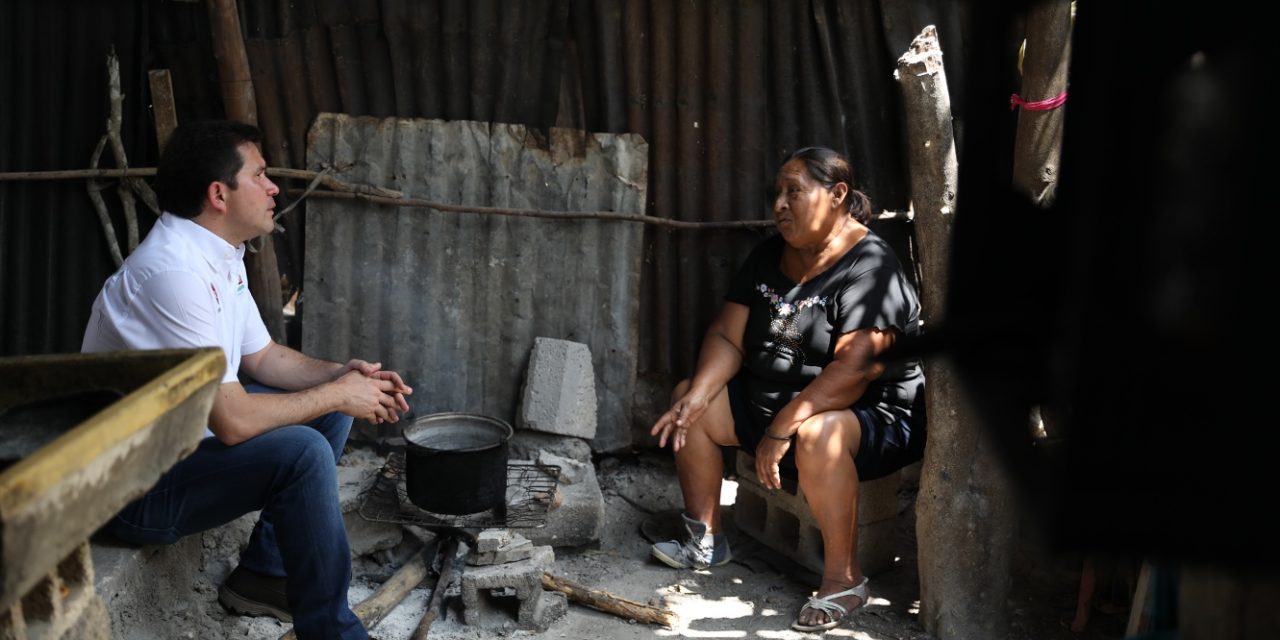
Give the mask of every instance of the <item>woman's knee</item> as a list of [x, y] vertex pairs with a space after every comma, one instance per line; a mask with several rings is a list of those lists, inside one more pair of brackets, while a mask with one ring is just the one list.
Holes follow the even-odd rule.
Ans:
[[797, 459], [808, 457], [831, 458], [856, 454], [856, 443], [858, 442], [859, 426], [856, 416], [849, 410], [823, 412], [810, 417], [802, 422], [795, 435]]

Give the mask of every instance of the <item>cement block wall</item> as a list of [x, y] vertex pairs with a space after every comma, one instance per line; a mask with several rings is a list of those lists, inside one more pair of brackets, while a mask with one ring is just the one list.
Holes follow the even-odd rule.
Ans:
[[55, 570], [46, 575], [16, 603], [0, 614], [0, 638], [7, 640], [59, 640], [64, 638], [79, 640], [110, 640], [112, 636], [107, 610], [95, 590], [93, 564], [88, 542], [81, 544], [59, 563]]

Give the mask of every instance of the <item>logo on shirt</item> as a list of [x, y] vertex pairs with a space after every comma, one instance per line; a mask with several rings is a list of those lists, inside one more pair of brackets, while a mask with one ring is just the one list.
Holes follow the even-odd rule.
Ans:
[[798, 322], [801, 311], [809, 307], [825, 308], [829, 298], [816, 296], [793, 302], [788, 302], [771, 288], [764, 284], [759, 284], [756, 288], [767, 301], [770, 309], [770, 333], [773, 340], [771, 348], [776, 357], [785, 357], [802, 365], [805, 360], [802, 329]]
[[219, 295], [215, 285], [210, 284], [211, 291], [215, 300], [217, 311], [221, 312], [221, 303]]
[[245, 284], [242, 276], [237, 273], [237, 283], [236, 294], [239, 295], [244, 292], [245, 288]]

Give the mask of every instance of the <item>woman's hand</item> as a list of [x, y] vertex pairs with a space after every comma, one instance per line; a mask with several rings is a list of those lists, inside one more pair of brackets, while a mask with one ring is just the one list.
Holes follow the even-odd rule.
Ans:
[[662, 415], [651, 429], [651, 434], [659, 438], [659, 447], [665, 446], [669, 437], [672, 443], [673, 451], [678, 452], [685, 444], [688, 429], [702, 416], [708, 405], [707, 398], [701, 394], [691, 390], [676, 401], [668, 411]]
[[766, 488], [775, 489], [781, 489], [779, 463], [792, 444], [790, 440], [778, 440], [764, 435], [755, 452], [756, 475]]

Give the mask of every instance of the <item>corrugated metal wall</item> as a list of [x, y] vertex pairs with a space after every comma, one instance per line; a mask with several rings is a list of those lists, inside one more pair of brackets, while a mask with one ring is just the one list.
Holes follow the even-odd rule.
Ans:
[[[631, 446], [630, 419], [637, 359], [639, 279], [643, 230], [640, 224], [595, 220], [567, 220], [449, 213], [347, 200], [319, 200], [312, 202], [306, 224], [309, 237], [302, 347], [308, 353], [340, 362], [353, 357], [376, 358], [421, 392], [408, 399], [418, 416], [447, 411], [479, 412], [518, 424], [516, 413], [531, 349], [539, 336], [585, 343], [591, 350], [598, 427], [591, 445], [601, 451]], [[644, 210], [648, 147], [641, 137], [633, 134], [582, 134], [576, 130], [552, 129], [549, 137], [522, 125], [323, 114], [311, 130], [308, 156], [313, 164], [352, 165], [349, 178], [434, 201], [473, 206], [614, 211]]]
[[[105, 130], [109, 110], [106, 57], [113, 46], [120, 59], [121, 83], [125, 97], [122, 136], [131, 165], [155, 166], [154, 133], [147, 107], [146, 91], [150, 26], [148, 9], [133, 1], [65, 2], [17, 0], [0, 4], [0, 172], [87, 168], [95, 147]], [[93, 299], [105, 278], [115, 269], [83, 180], [70, 181], [0, 182], [0, 355], [78, 351]], [[119, 243], [125, 245], [124, 222], [113, 184], [103, 195], [113, 217]], [[141, 232], [147, 231], [154, 217], [140, 212]], [[100, 164], [104, 167], [115, 166], [109, 150]]]
[[[854, 160], [863, 187], [880, 207], [902, 211], [908, 204], [898, 90], [891, 76], [895, 60], [922, 25], [934, 22], [959, 32], [960, 16], [954, 8], [934, 9], [932, 3], [881, 3], [849, 0], [745, 0], [731, 1], [547, 0], [509, 3], [496, 0], [385, 0], [381, 3], [320, 0], [313, 2], [260, 2], [242, 6], [262, 125], [267, 131], [271, 162], [300, 167], [306, 129], [318, 112], [490, 121], [642, 134], [651, 145], [649, 215], [696, 221], [766, 219], [773, 172], [784, 153], [807, 144], [834, 146]], [[734, 267], [760, 235], [742, 231], [666, 231], [650, 229], [646, 232], [639, 363], [643, 372], [680, 375], [691, 371], [697, 342], [711, 318]], [[960, 41], [948, 55], [954, 85], [962, 82], [955, 60], [963, 49]], [[906, 251], [909, 229], [881, 229]], [[295, 242], [290, 263], [299, 268], [302, 244]]]
[[[806, 144], [824, 144], [845, 151], [857, 166], [862, 186], [880, 207], [898, 210], [907, 207], [908, 181], [904, 165], [898, 89], [891, 78], [895, 59], [924, 24], [939, 24], [953, 94], [963, 86], [959, 7], [948, 2], [871, 2], [855, 0], [531, 0], [517, 3], [492, 0], [262, 0], [239, 3], [270, 162], [284, 166], [302, 167], [306, 132], [317, 113], [479, 120], [642, 134], [650, 145], [648, 214], [695, 221], [766, 219], [771, 176], [782, 153]], [[734, 266], [760, 235], [743, 231], [665, 231], [646, 228], [642, 282], [640, 372], [662, 376], [687, 374], [692, 368], [695, 346], [716, 308]], [[150, 1], [134, 15], [153, 14], [152, 41], [137, 44], [130, 73], [142, 79], [145, 66], [172, 68], [180, 120], [221, 113], [203, 3]], [[72, 44], [103, 38], [96, 29], [123, 21], [122, 13], [101, 9], [101, 20], [83, 19], [84, 8], [47, 14], [58, 30], [39, 41], [30, 37], [31, 12], [7, 7], [19, 49], [51, 50], [88, 68], [98, 65]], [[45, 90], [69, 106], [64, 112], [43, 111], [37, 128], [30, 119], [5, 115], [4, 131], [48, 134], [53, 118], [96, 130], [101, 118], [85, 110], [90, 101], [67, 98], [64, 83], [47, 83]], [[292, 282], [301, 282], [304, 238], [300, 206], [276, 242]], [[20, 229], [31, 254], [77, 261], [58, 239]], [[16, 271], [6, 266], [5, 286], [44, 290], [64, 263], [42, 265], [15, 285]], [[6, 160], [10, 169], [80, 166], [88, 151], [45, 164], [32, 155]], [[26, 328], [46, 323], [56, 312], [45, 302], [45, 311], [3, 312], [9, 327], [20, 314]], [[34, 350], [69, 346], [67, 329], [55, 339], [36, 340]], [[910, 227], [898, 222], [881, 232], [906, 242]], [[90, 298], [100, 282], [101, 263], [88, 284], [75, 285]], [[127, 126], [149, 136], [149, 121], [126, 117]], [[145, 95], [144, 83], [127, 88], [131, 101]], [[72, 327], [88, 316], [85, 305], [77, 318], [58, 320]], [[16, 340], [26, 341], [40, 331], [24, 328]], [[35, 88], [30, 77], [15, 88], [18, 93]], [[66, 32], [84, 28], [85, 39]], [[37, 217], [24, 212], [25, 225]]]

